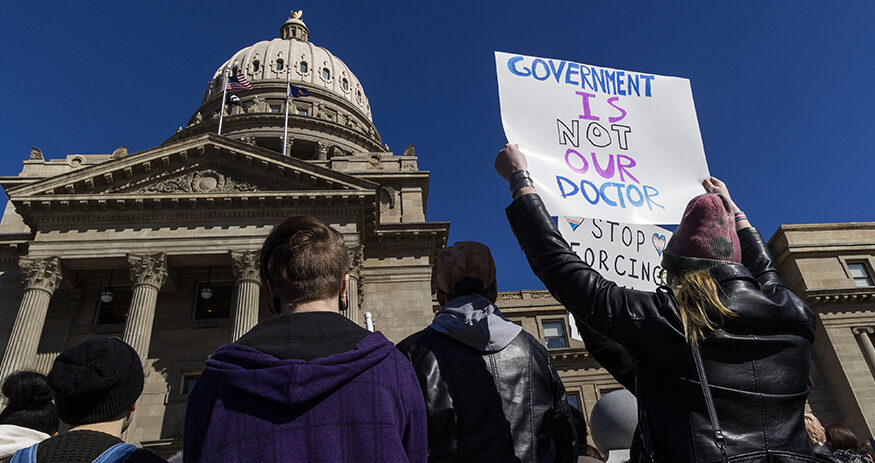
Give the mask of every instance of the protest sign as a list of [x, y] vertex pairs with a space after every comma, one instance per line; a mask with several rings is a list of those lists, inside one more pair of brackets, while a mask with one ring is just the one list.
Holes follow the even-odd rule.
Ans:
[[535, 186], [552, 216], [582, 215], [627, 223], [677, 224], [689, 199], [704, 192], [701, 182], [709, 176], [689, 82], [685, 79], [604, 68], [569, 61], [495, 52], [502, 122], [508, 142], [517, 144], [526, 155]]
[[[642, 291], [655, 291], [661, 282], [662, 269], [661, 265], [662, 253], [673, 233], [656, 225], [645, 225], [627, 224], [604, 220], [567, 216], [559, 216], [558, 221], [558, 228], [563, 237], [582, 260], [604, 277], [621, 286]], [[581, 340], [573, 317], [569, 312], [569, 324], [572, 338]]]

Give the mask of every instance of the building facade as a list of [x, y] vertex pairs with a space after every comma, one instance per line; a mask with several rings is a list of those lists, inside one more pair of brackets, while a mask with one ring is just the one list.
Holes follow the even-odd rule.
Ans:
[[779, 271], [786, 285], [806, 302], [818, 315], [816, 337], [813, 351], [812, 390], [809, 400], [810, 409], [825, 423], [840, 421], [845, 423], [861, 438], [875, 435], [875, 349], [873, 345], [875, 334], [875, 222], [862, 223], [803, 224], [781, 226], [768, 242]]

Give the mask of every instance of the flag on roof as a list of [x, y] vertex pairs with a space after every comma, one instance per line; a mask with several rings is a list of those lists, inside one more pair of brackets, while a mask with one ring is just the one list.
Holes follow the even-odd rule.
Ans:
[[310, 94], [308, 90], [302, 87], [295, 86], [290, 84], [289, 87], [289, 92], [287, 93], [293, 97], [310, 96]]
[[228, 90], [251, 90], [252, 86], [248, 82], [244, 75], [240, 74], [238, 75], [232, 75], [228, 77], [226, 88]]

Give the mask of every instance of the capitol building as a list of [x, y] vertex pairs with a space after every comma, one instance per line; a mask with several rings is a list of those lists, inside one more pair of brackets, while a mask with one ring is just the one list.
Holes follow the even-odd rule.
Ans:
[[[426, 221], [430, 173], [419, 168], [413, 144], [399, 153], [390, 152], [380, 138], [363, 85], [341, 59], [310, 41], [310, 32], [298, 13], [281, 25], [278, 38], [256, 43], [235, 53], [214, 72], [186, 126], [158, 146], [132, 154], [123, 146], [108, 154], [70, 154], [61, 159], [47, 159], [34, 147], [19, 174], [0, 177], [0, 182], [9, 199], [0, 224], [0, 378], [23, 368], [47, 373], [55, 357], [66, 348], [94, 336], [118, 336], [134, 347], [144, 362], [146, 385], [125, 438], [165, 454], [181, 446], [187, 395], [203, 369], [205, 359], [219, 346], [233, 341], [271, 313], [259, 281], [257, 252], [272, 227], [290, 215], [311, 214], [343, 233], [351, 260], [348, 318], [364, 326], [367, 318], [394, 343], [429, 324], [437, 307], [432, 288], [432, 265], [437, 252], [447, 244], [450, 223]], [[770, 243], [792, 289], [825, 311], [819, 326], [811, 407], [826, 421], [845, 420], [860, 434], [875, 431], [875, 350], [870, 339], [875, 331], [875, 286], [871, 286], [875, 252], [875, 224], [827, 224], [829, 234], [782, 227]], [[587, 414], [602, 393], [621, 387], [587, 353], [582, 342], [572, 339], [564, 309], [545, 291], [501, 292], [498, 304], [507, 316], [547, 345], [574, 404]], [[243, 75], [251, 89], [228, 90], [239, 98], [238, 104], [223, 104], [225, 76]], [[307, 92], [287, 99], [287, 81]], [[852, 249], [831, 243], [842, 236], [857, 243]]]

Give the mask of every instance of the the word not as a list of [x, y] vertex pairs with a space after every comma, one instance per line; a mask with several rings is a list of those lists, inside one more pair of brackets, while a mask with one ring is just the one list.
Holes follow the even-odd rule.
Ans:
[[[598, 122], [593, 121], [588, 124], [585, 135], [587, 140], [595, 147], [604, 148], [612, 144], [614, 138], [616, 138], [620, 149], [625, 150], [629, 149], [628, 136], [631, 132], [631, 128], [627, 126], [618, 124], [612, 124], [609, 129], [616, 134], [613, 138], [607, 129]], [[575, 147], [578, 147], [580, 142], [580, 127], [579, 120], [574, 120], [570, 121], [571, 127], [560, 119], [556, 119], [560, 146], [570, 144]]]

